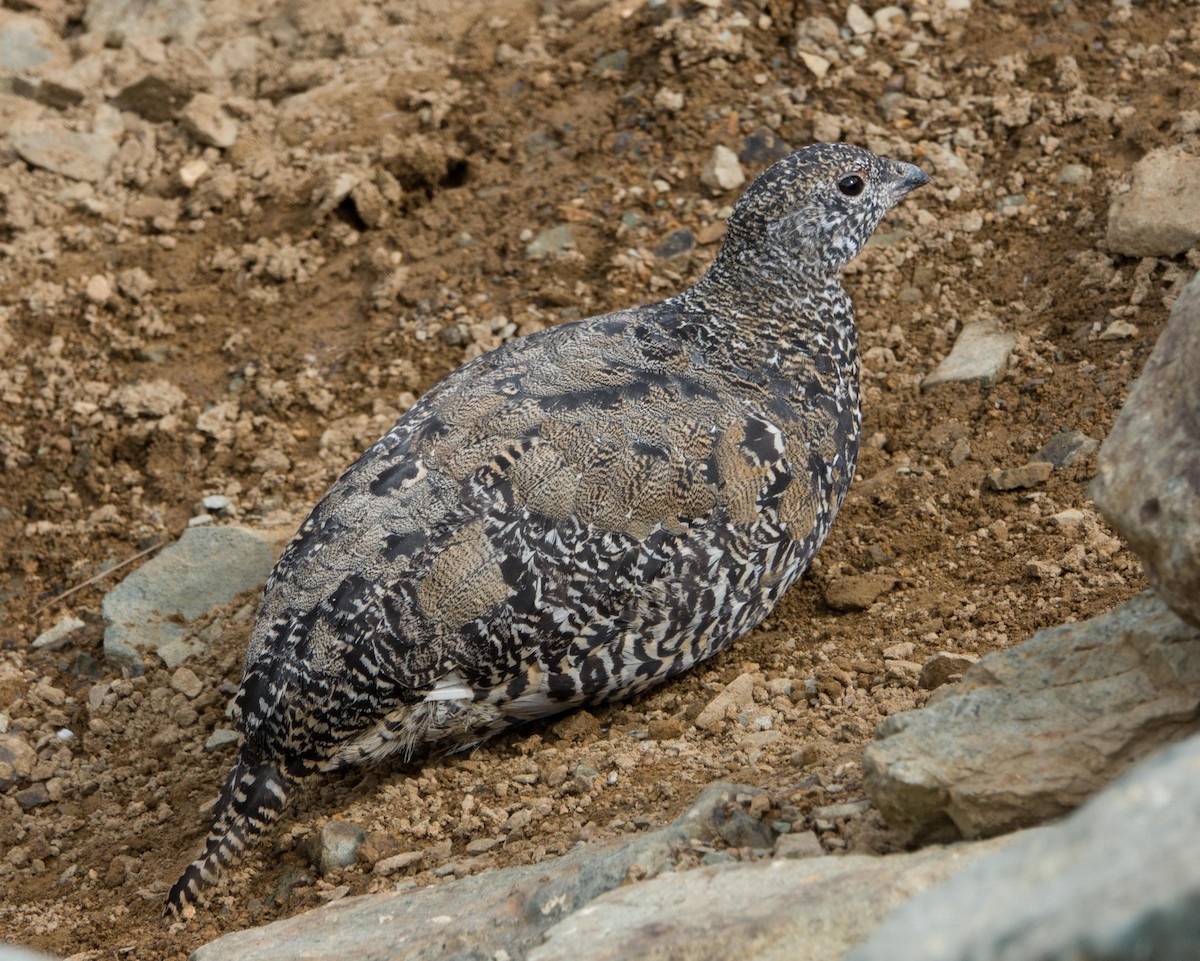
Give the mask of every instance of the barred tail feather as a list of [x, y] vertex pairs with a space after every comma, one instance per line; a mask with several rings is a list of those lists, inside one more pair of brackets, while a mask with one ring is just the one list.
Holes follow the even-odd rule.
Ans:
[[215, 818], [202, 855], [189, 865], [171, 889], [164, 905], [164, 915], [180, 916], [187, 907], [195, 902], [201, 889], [216, 882], [222, 870], [234, 864], [246, 849], [283, 812], [291, 798], [297, 782], [274, 763], [249, 766], [240, 757], [229, 776], [215, 810]]

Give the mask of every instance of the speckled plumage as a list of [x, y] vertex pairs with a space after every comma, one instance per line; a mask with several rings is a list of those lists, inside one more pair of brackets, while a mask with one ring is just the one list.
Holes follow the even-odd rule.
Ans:
[[236, 702], [244, 742], [217, 805], [205, 853], [187, 869], [168, 896], [167, 910], [179, 911], [284, 808], [295, 785], [311, 774], [400, 752], [405, 756], [466, 748], [520, 721], [643, 691], [704, 659], [759, 623], [806, 567], [823, 541], [853, 476], [860, 431], [857, 341], [852, 307], [839, 276], [890, 207], [928, 178], [916, 168], [845, 144], [817, 144], [779, 161], [756, 180], [735, 207], [720, 254], [698, 284], [668, 301], [554, 327], [502, 346], [455, 371], [434, 387], [338, 480], [292, 539], [266, 585]]

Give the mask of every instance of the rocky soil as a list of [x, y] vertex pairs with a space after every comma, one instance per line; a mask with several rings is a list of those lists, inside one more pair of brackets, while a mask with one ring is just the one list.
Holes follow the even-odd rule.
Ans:
[[[1087, 500], [1096, 455], [1184, 284], [1200, 266], [1195, 205], [1153, 201], [1190, 177], [1200, 129], [1200, 29], [1193, 4], [919, 0], [899, 4], [459, 0], [247, 3], [154, 0], [133, 6], [114, 0], [12, 0], [0, 9], [0, 902], [0, 938], [78, 958], [180, 958], [214, 938], [356, 894], [427, 888], [495, 869], [542, 863], [582, 845], [646, 833], [673, 821], [716, 779], [748, 785], [724, 831], [670, 855], [678, 869], [791, 853], [881, 854], [908, 843], [864, 798], [863, 750], [884, 718], [920, 705], [977, 659], [1055, 625], [1104, 613], [1146, 586], [1138, 562]], [[739, 186], [790, 146], [839, 137], [924, 166], [935, 179], [892, 215], [846, 276], [863, 329], [865, 444], [856, 486], [812, 571], [759, 630], [690, 675], [637, 701], [534, 726], [445, 763], [350, 772], [315, 787], [188, 924], [161, 922], [161, 897], [203, 839], [207, 813], [233, 752], [224, 708], [236, 686], [256, 589], [227, 580], [219, 606], [174, 618], [171, 655], [105, 656], [104, 594], [190, 527], [245, 526], [277, 547], [340, 471], [425, 389], [464, 359], [551, 323], [665, 296], [697, 278], [715, 252]], [[348, 865], [315, 858], [330, 830], [362, 839]]]

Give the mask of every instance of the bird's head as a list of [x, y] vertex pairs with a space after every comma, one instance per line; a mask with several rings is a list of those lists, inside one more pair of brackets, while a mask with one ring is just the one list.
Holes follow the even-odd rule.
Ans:
[[863, 148], [844, 143], [815, 143], [776, 162], [757, 178], [738, 201], [728, 221], [728, 245], [737, 245], [740, 254], [762, 255], [823, 273], [835, 274], [860, 251], [887, 211], [899, 202], [908, 192], [929, 182], [929, 176], [912, 164], [878, 156]]

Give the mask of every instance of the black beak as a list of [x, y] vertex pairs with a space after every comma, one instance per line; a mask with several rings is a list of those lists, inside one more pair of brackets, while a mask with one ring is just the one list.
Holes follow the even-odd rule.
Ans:
[[930, 176], [914, 165], [900, 161], [893, 161], [899, 176], [898, 190], [901, 196], [930, 182]]

